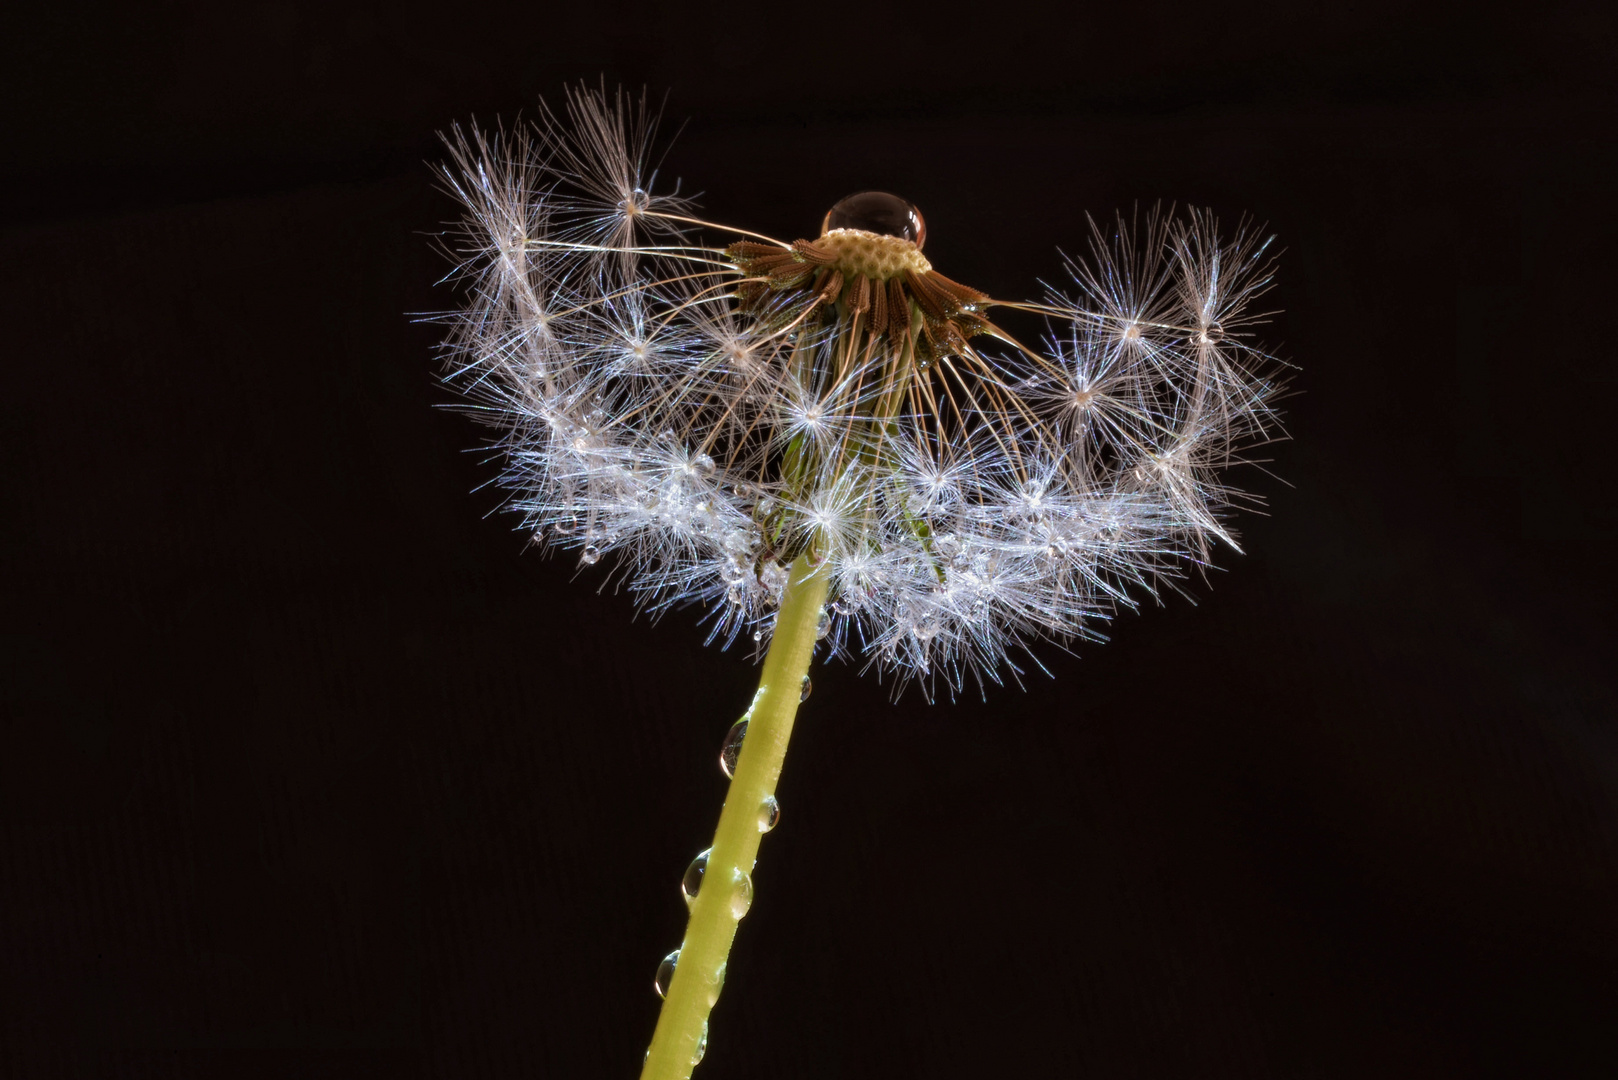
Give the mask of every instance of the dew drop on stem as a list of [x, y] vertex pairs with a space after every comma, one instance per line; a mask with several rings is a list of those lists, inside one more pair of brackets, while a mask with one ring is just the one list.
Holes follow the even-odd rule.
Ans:
[[679, 959], [680, 951], [677, 949], [667, 955], [659, 965], [654, 981], [654, 988], [660, 998], [666, 998]]
[[695, 858], [689, 865], [683, 876], [681, 886], [682, 893], [688, 905], [694, 901], [698, 894], [704, 877], [711, 849], [706, 849]]
[[745, 916], [749, 910], [753, 901], [753, 887], [749, 874], [737, 868], [734, 872], [730, 901], [730, 908], [732, 916], [738, 920]]
[[737, 762], [748, 727], [748, 720], [741, 720], [732, 726], [723, 743], [720, 755], [720, 767], [727, 778], [733, 778]]
[[777, 800], [773, 795], [766, 795], [761, 805], [758, 817], [758, 828], [761, 833], [766, 833], [774, 829], [779, 819], [780, 812]]

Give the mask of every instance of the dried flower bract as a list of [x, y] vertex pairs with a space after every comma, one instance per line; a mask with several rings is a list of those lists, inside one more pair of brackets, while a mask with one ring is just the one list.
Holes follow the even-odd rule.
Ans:
[[[1095, 622], [1207, 564], [1213, 539], [1235, 545], [1226, 520], [1241, 496], [1218, 475], [1247, 448], [1274, 437], [1278, 364], [1252, 342], [1253, 302], [1269, 285], [1267, 242], [1245, 227], [1223, 240], [1206, 211], [1092, 228], [1090, 261], [1070, 263], [1071, 295], [1053, 289], [1039, 302], [1003, 302], [942, 275], [924, 257], [925, 227], [917, 209], [891, 194], [864, 192], [834, 205], [817, 237], [782, 241], [700, 220], [688, 200], [655, 191], [647, 160], [656, 125], [644, 102], [584, 89], [569, 94], [564, 112], [517, 131], [454, 130], [446, 179], [468, 211], [454, 248], [471, 300], [453, 320], [451, 380], [499, 435], [510, 505], [544, 544], [577, 549], [585, 566], [610, 553], [649, 608], [706, 604], [718, 639], [767, 638], [790, 563], [801, 554], [830, 565], [827, 641], [833, 653], [861, 654], [881, 670], [951, 685], [1017, 671], [1008, 653], [1035, 640], [1095, 636]], [[1038, 344], [1019, 342], [990, 318], [1000, 308], [1031, 313], [1048, 327]]]

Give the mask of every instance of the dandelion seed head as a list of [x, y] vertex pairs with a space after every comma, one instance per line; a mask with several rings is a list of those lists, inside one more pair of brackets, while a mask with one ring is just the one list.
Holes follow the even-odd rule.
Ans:
[[[650, 166], [657, 119], [640, 100], [581, 87], [525, 129], [452, 130], [443, 179], [466, 213], [450, 244], [468, 300], [450, 322], [447, 376], [494, 431], [508, 503], [535, 542], [577, 551], [579, 566], [609, 565], [654, 614], [693, 603], [706, 611], [711, 640], [767, 643], [794, 559], [825, 566], [830, 580], [825, 648], [906, 682], [999, 681], [1035, 641], [1097, 639], [1103, 621], [1209, 564], [1213, 542], [1234, 543], [1227, 518], [1251, 502], [1222, 478], [1248, 447], [1277, 437], [1278, 362], [1254, 342], [1255, 301], [1270, 286], [1268, 242], [1243, 222], [1227, 240], [1203, 210], [1092, 225], [1089, 258], [1068, 263], [1071, 294], [1052, 288], [1040, 302], [1003, 301], [944, 276], [922, 253], [927, 227], [916, 206], [888, 192], [861, 192], [833, 204], [817, 237], [781, 240], [699, 219], [691, 201], [661, 189]], [[1047, 338], [1034, 348], [1006, 330], [1001, 315], [1046, 320]]]

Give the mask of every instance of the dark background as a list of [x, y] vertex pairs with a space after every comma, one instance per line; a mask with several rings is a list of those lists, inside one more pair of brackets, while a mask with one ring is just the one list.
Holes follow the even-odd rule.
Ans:
[[725, 789], [714, 755], [756, 680], [745, 652], [705, 648], [694, 612], [649, 624], [593, 570], [531, 551], [484, 484], [495, 472], [436, 377], [438, 329], [409, 317], [456, 305], [429, 236], [456, 211], [434, 188], [435, 132], [460, 119], [509, 120], [578, 79], [651, 87], [680, 136], [663, 164], [716, 218], [787, 236], [812, 234], [829, 203], [856, 189], [894, 189], [923, 206], [940, 270], [998, 295], [1033, 296], [1085, 236], [1085, 216], [1164, 198], [1267, 221], [1283, 246], [1272, 343], [1301, 367], [1272, 471], [1241, 478], [1271, 504], [1197, 595], [1119, 619], [1106, 646], [1039, 650], [1052, 677], [932, 706], [831, 665], [805, 707], [700, 1077], [1425, 1077], [1610, 1075], [1618, 1060], [1618, 752], [1610, 601], [1615, 368], [1614, 21], [1605, 4], [1537, 4], [1485, 19], [1477, 5], [1098, 6], [1055, 18], [1010, 9], [530, 4], [475, 5], [155, 4], [116, 18], [92, 9], [11, 20], [2, 60], [6, 743], [0, 765], [0, 1071], [7, 1075], [633, 1077], [658, 1013], [651, 975], [683, 930], [679, 874], [708, 839]]

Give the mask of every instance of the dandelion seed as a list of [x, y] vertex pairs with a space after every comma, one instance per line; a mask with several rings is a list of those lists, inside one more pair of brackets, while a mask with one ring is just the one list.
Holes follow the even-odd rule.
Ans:
[[[642, 102], [580, 89], [530, 130], [454, 131], [445, 179], [467, 210], [455, 249], [470, 302], [452, 321], [450, 377], [499, 433], [503, 483], [526, 530], [551, 545], [578, 549], [582, 566], [609, 559], [650, 610], [694, 603], [709, 609], [715, 638], [766, 640], [795, 559], [827, 567], [829, 628], [822, 645], [905, 681], [997, 680], [1034, 641], [1094, 638], [1094, 624], [1209, 563], [1215, 541], [1235, 546], [1228, 518], [1246, 497], [1220, 477], [1250, 447], [1276, 436], [1277, 362], [1254, 342], [1255, 302], [1269, 286], [1269, 241], [1244, 224], [1226, 239], [1205, 210], [1092, 226], [1089, 259], [1068, 263], [1071, 294], [1053, 289], [1039, 302], [1003, 301], [943, 275], [924, 254], [926, 225], [918, 208], [893, 195], [866, 191], [834, 203], [816, 236], [778, 240], [700, 219], [689, 200], [660, 191], [648, 163], [656, 124]], [[1029, 346], [994, 320], [1007, 311], [1046, 321], [1045, 340]]]

